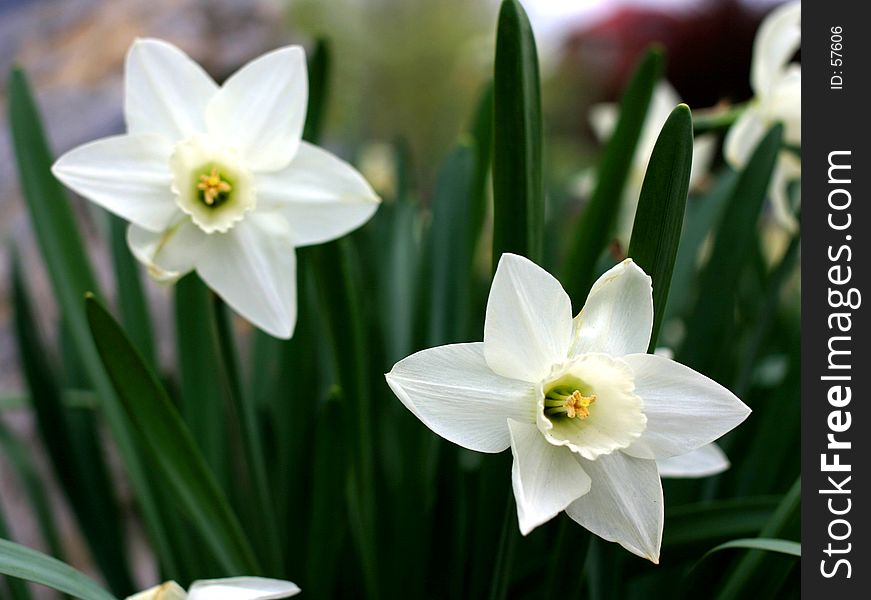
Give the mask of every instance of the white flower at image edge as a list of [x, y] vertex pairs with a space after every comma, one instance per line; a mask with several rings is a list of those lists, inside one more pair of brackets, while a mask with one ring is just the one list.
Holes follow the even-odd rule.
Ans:
[[157, 281], [171, 282], [193, 270], [238, 313], [269, 334], [286, 339], [292, 335], [296, 320], [296, 268], [294, 248], [329, 241], [356, 229], [371, 217], [381, 201], [366, 181], [350, 164], [301, 139], [307, 105], [308, 89], [305, 55], [300, 47], [283, 47], [253, 60], [218, 86], [203, 69], [175, 46], [157, 39], [136, 40], [127, 56], [125, 70], [125, 115], [128, 134], [101, 139], [73, 149], [56, 162], [52, 171], [66, 186], [131, 223], [127, 235], [130, 248]]
[[[751, 86], [756, 96], [729, 131], [724, 142], [724, 154], [727, 161], [736, 168], [742, 168], [748, 161], [754, 149], [771, 126], [779, 122], [784, 125], [784, 143], [799, 147], [801, 143], [801, 65], [791, 61], [801, 44], [801, 2], [789, 2], [773, 10], [763, 21], [755, 38], [751, 68]], [[774, 216], [781, 225], [789, 231], [796, 231], [798, 224], [788, 201], [788, 184], [801, 176], [801, 164], [800, 159], [788, 150], [782, 150], [770, 186]]]
[[128, 597], [127, 600], [271, 600], [290, 597], [299, 594], [300, 588], [291, 582], [280, 580], [256, 577], [233, 577], [220, 579], [195, 581], [187, 592], [174, 581], [170, 581]]
[[521, 533], [526, 534], [563, 511], [594, 534], [658, 563], [663, 523], [663, 496], [657, 460], [674, 474], [701, 475], [719, 470], [725, 457], [711, 443], [743, 421], [751, 411], [736, 396], [719, 384], [685, 366], [661, 356], [646, 354], [653, 322], [652, 280], [629, 258], [601, 276], [592, 288], [582, 311], [572, 320], [570, 299], [556, 279], [526, 258], [506, 253], [499, 262], [488, 299], [483, 342], [448, 345], [424, 350], [399, 361], [385, 378], [404, 405], [439, 436], [471, 450], [496, 453], [511, 447], [513, 458], [512, 481]]

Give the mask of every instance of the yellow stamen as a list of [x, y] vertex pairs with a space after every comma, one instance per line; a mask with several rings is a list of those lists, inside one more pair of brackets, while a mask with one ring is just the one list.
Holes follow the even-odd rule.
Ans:
[[219, 194], [231, 192], [232, 188], [230, 184], [222, 179], [218, 172], [217, 167], [213, 167], [208, 175], [204, 174], [200, 175], [197, 188], [203, 192], [203, 197], [206, 204], [210, 206], [214, 204]]
[[566, 414], [569, 418], [573, 418], [577, 417], [581, 419], [589, 418], [590, 412], [588, 407], [595, 402], [597, 398], [595, 394], [588, 396], [584, 396], [579, 390], [575, 390], [572, 394], [565, 399], [564, 406], [566, 410]]

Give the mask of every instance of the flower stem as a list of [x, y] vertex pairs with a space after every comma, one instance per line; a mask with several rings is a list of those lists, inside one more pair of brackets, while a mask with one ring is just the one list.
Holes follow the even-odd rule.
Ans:
[[238, 431], [243, 452], [243, 468], [254, 497], [251, 518], [257, 534], [258, 545], [264, 553], [264, 562], [272, 575], [280, 575], [283, 563], [274, 507], [270, 499], [263, 451], [257, 425], [257, 417], [255, 407], [243, 392], [240, 380], [239, 367], [229, 321], [223, 302], [218, 296], [214, 295], [214, 309], [215, 341], [218, 345], [217, 352], [221, 362], [220, 372], [227, 391], [232, 415], [239, 426]]

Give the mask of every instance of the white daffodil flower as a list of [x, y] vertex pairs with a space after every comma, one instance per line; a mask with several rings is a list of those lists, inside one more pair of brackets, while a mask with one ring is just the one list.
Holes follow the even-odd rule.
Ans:
[[299, 46], [280, 48], [250, 62], [219, 86], [181, 50], [161, 40], [137, 39], [127, 55], [125, 71], [125, 114], [128, 133], [91, 142], [65, 154], [54, 164], [53, 173], [70, 188], [131, 223], [127, 240], [132, 251], [156, 280], [171, 282], [193, 270], [240, 315], [270, 334], [287, 339], [292, 335], [296, 320], [295, 247], [321, 243], [344, 235], [370, 219], [381, 201], [363, 177], [345, 161], [301, 139], [307, 104], [307, 73], [304, 51]]
[[187, 592], [173, 581], [166, 582], [162, 584], [128, 597], [126, 600], [271, 600], [290, 597], [300, 593], [300, 588], [291, 582], [280, 580], [256, 577], [233, 577], [220, 579], [195, 581]]
[[[617, 237], [624, 251], [628, 248], [635, 215], [641, 192], [642, 185], [655, 144], [664, 124], [675, 107], [681, 102], [677, 93], [669, 83], [662, 81], [655, 88], [640, 135], [622, 198], [617, 220]], [[695, 138], [693, 148], [693, 158], [690, 177], [690, 188], [697, 187], [708, 171], [716, 149], [716, 138], [708, 133]], [[590, 114], [590, 123], [598, 139], [602, 141], [608, 140], [614, 132], [619, 115], [618, 106], [612, 103], [593, 105]]]
[[[762, 22], [755, 38], [751, 68], [751, 84], [755, 98], [727, 133], [724, 145], [724, 157], [734, 168], [742, 168], [768, 129], [777, 122], [784, 124], [784, 143], [799, 147], [801, 143], [801, 66], [791, 61], [801, 44], [801, 3], [796, 1], [784, 4], [772, 11]], [[789, 231], [796, 231], [798, 224], [788, 201], [787, 184], [801, 177], [800, 161], [785, 149], [780, 155], [770, 187], [775, 219]]]
[[572, 320], [570, 299], [556, 279], [526, 258], [506, 253], [499, 262], [488, 300], [483, 342], [448, 345], [421, 351], [402, 360], [386, 376], [388, 384], [404, 405], [437, 434], [470, 450], [495, 453], [511, 447], [514, 458], [512, 476], [520, 529], [524, 535], [562, 511], [592, 532], [654, 562], [658, 562], [663, 523], [663, 496], [657, 460], [684, 456], [711, 443], [743, 421], [751, 411], [735, 396], [719, 384], [685, 366], [661, 356], [646, 354], [653, 322], [652, 280], [629, 258], [602, 275], [592, 288], [582, 311]]

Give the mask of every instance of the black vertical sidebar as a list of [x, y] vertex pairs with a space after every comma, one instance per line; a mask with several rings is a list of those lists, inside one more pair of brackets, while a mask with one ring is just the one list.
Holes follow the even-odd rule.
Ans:
[[871, 301], [868, 285], [871, 183], [871, 100], [867, 74], [871, 66], [871, 25], [865, 17], [867, 4], [848, 0], [808, 1], [802, 5], [802, 376], [802, 595], [807, 598], [846, 599], [871, 598], [871, 536], [868, 525], [871, 508], [871, 403], [868, 392], [871, 373], [868, 318], [864, 301]]

